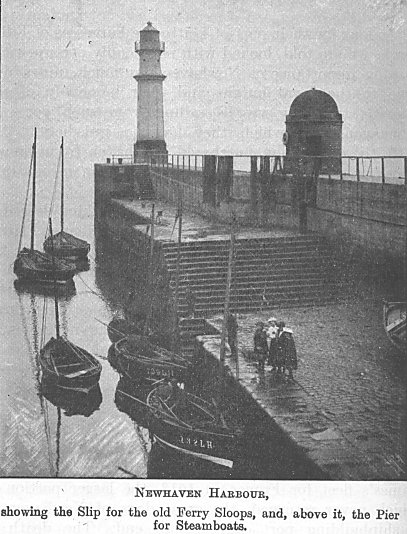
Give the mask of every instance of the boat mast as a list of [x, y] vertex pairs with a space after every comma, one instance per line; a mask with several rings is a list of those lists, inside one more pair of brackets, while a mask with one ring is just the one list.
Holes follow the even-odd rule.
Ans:
[[178, 306], [179, 287], [180, 277], [180, 266], [181, 254], [182, 232], [182, 199], [179, 195], [178, 204], [178, 208], [177, 212], [178, 220], [178, 235], [177, 252], [176, 275], [175, 299], [175, 306]]
[[219, 390], [219, 405], [222, 405], [223, 389], [223, 382], [225, 355], [225, 351], [228, 317], [229, 317], [230, 299], [231, 284], [233, 264], [235, 241], [235, 234], [233, 225], [233, 221], [231, 227], [229, 251], [228, 264], [224, 309], [224, 313], [222, 327], [220, 351]]
[[32, 194], [32, 206], [31, 229], [31, 250], [34, 250], [34, 243], [35, 221], [35, 207], [36, 185], [36, 154], [37, 132], [36, 126], [34, 130], [33, 155], [33, 171]]
[[62, 135], [61, 148], [61, 200], [61, 232], [63, 232], [64, 220], [64, 139]]
[[149, 279], [149, 289], [150, 295], [149, 306], [145, 324], [144, 327], [144, 335], [148, 335], [150, 321], [152, 313], [153, 305], [153, 292], [154, 274], [153, 270], [154, 250], [154, 245], [155, 223], [155, 203], [152, 204], [151, 219], [150, 247], [150, 254], [148, 267]]
[[49, 219], [49, 223], [51, 246], [52, 263], [54, 278], [54, 296], [55, 312], [55, 316], [56, 334], [57, 340], [60, 336], [59, 312], [57, 294], [57, 284], [56, 269], [54, 251], [54, 247], [52, 227], [52, 222], [50, 217]]

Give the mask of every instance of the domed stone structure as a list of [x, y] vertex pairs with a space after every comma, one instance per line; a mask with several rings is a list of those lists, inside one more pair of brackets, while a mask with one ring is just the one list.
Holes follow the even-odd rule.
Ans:
[[289, 171], [295, 166], [300, 156], [322, 156], [327, 159], [321, 159], [320, 172], [340, 173], [340, 158], [342, 154], [342, 116], [334, 99], [326, 92], [314, 88], [298, 95], [292, 102], [289, 113], [286, 117], [286, 132], [282, 141], [286, 144], [286, 151], [287, 159], [286, 164]]

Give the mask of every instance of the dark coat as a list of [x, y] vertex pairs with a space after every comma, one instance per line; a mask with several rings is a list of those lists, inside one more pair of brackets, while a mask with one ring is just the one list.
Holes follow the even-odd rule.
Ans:
[[266, 354], [268, 349], [267, 342], [267, 337], [266, 333], [262, 328], [258, 328], [255, 332], [254, 337], [254, 351], [257, 352], [262, 352]]
[[284, 331], [283, 330], [277, 338], [277, 360], [280, 365], [284, 365], [288, 369], [297, 370], [297, 354], [294, 339], [291, 333]]

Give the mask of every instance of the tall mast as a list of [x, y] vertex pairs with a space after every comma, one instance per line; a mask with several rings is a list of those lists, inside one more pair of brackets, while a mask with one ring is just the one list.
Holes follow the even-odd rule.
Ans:
[[61, 232], [63, 232], [64, 220], [64, 139], [62, 135], [61, 148]]
[[34, 243], [35, 221], [35, 207], [36, 185], [36, 154], [37, 132], [36, 126], [34, 130], [33, 155], [33, 171], [32, 194], [32, 206], [31, 229], [31, 250], [34, 250]]
[[150, 250], [149, 262], [148, 267], [149, 288], [150, 296], [149, 307], [144, 328], [144, 335], [148, 335], [150, 323], [151, 318], [153, 310], [153, 295], [154, 273], [154, 244], [155, 222], [155, 203], [152, 204], [151, 217]]
[[52, 263], [54, 278], [54, 296], [55, 312], [55, 316], [56, 334], [57, 340], [60, 336], [59, 312], [58, 304], [57, 293], [57, 286], [56, 269], [54, 251], [54, 247], [52, 227], [52, 221], [49, 217], [49, 224], [51, 243], [51, 247]]
[[235, 234], [233, 225], [233, 221], [232, 223], [230, 239], [227, 276], [224, 309], [224, 313], [222, 327], [220, 351], [220, 359], [219, 364], [220, 366], [218, 392], [219, 398], [218, 402], [220, 407], [222, 404], [224, 384], [223, 378], [224, 376], [225, 349], [227, 332], [227, 326], [229, 314], [231, 285], [234, 253], [235, 241]]
[[178, 204], [178, 223], [179, 221], [178, 228], [178, 235], [177, 252], [176, 275], [175, 301], [175, 306], [178, 307], [179, 288], [180, 276], [180, 266], [181, 254], [182, 232], [182, 199], [179, 195]]

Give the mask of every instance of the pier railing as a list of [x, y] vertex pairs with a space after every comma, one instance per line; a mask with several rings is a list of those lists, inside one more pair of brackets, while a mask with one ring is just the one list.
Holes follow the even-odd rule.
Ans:
[[199, 213], [221, 216], [232, 201], [242, 218], [249, 218], [249, 211], [258, 213], [261, 220], [277, 205], [297, 210], [304, 206], [323, 212], [399, 226], [405, 226], [407, 217], [407, 156], [345, 156], [338, 158], [304, 156], [296, 158], [285, 156], [244, 156], [182, 155], [151, 156], [150, 165], [150, 174], [157, 196], [175, 202], [181, 195], [185, 205]]

